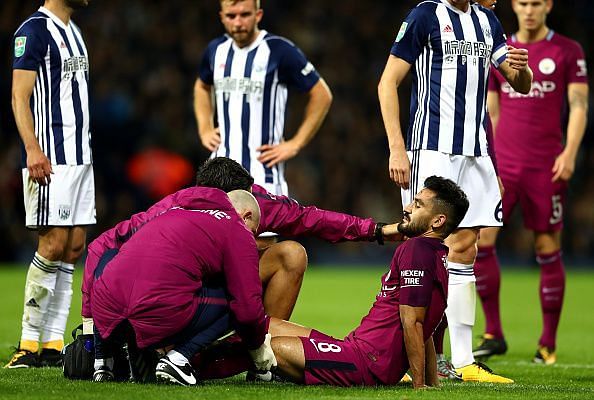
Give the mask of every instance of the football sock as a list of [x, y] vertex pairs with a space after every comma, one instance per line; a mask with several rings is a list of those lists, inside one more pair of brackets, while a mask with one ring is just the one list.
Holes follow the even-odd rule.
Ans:
[[200, 377], [205, 380], [214, 379], [222, 379], [236, 375], [254, 368], [253, 361], [246, 348], [241, 341], [227, 342], [213, 346], [196, 355], [192, 358], [191, 363], [195, 370], [200, 371]]
[[113, 371], [114, 365], [114, 361], [113, 357], [108, 357], [110, 358], [96, 358], [94, 362], [94, 370], [97, 370], [104, 366], [108, 368], [111, 371]]
[[24, 309], [22, 321], [21, 347], [25, 343], [39, 341], [41, 331], [44, 324], [50, 301], [56, 285], [57, 270], [60, 265], [60, 261], [51, 261], [46, 259], [36, 252], [29, 268], [26, 280], [25, 289]]
[[475, 279], [472, 264], [468, 265], [450, 262], [448, 262], [449, 281], [448, 288], [448, 306], [446, 310], [450, 336], [451, 351], [452, 363], [455, 368], [460, 368], [473, 363], [474, 359], [472, 352], [472, 330], [474, 323], [475, 316], [476, 296]]
[[444, 314], [440, 323], [436, 328], [433, 334], [433, 338], [436, 354], [444, 354], [443, 348], [445, 331], [448, 325], [447, 322], [447, 318]]
[[177, 365], [184, 365], [190, 361], [182, 354], [174, 350], [170, 350], [167, 354], [167, 356], [171, 362]]
[[487, 246], [485, 247], [479, 247], [474, 267], [474, 271], [476, 276], [476, 288], [480, 298], [486, 321], [485, 333], [492, 335], [496, 339], [502, 339], [504, 338], [501, 322], [499, 306], [499, 299], [501, 275], [496, 250], [494, 246]]
[[555, 349], [556, 343], [556, 335], [561, 313], [565, 287], [565, 276], [564, 267], [561, 256], [561, 251], [557, 251], [549, 254], [537, 254], [537, 261], [541, 267], [540, 284], [540, 299], [543, 316], [543, 330], [539, 342], [540, 345], [548, 347], [550, 349]]
[[74, 269], [74, 265], [62, 262], [57, 272], [55, 289], [50, 301], [41, 337], [43, 348], [53, 348], [57, 350], [61, 350], [63, 346], [63, 339], [70, 308], [73, 291], [72, 290], [72, 282]]

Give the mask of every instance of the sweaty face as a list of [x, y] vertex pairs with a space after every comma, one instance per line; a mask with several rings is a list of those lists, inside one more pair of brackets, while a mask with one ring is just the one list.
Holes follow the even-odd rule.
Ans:
[[434, 194], [426, 189], [422, 189], [415, 197], [412, 203], [408, 205], [404, 208], [404, 217], [399, 226], [399, 231], [409, 237], [414, 237], [419, 236], [431, 230], [431, 226], [434, 215], [432, 208]]
[[234, 3], [228, 2], [221, 3], [220, 17], [226, 31], [233, 39], [239, 47], [244, 47], [249, 45], [256, 39], [258, 32], [258, 24], [262, 17], [262, 9], [256, 9], [255, 1], [251, 0], [245, 0]]
[[536, 31], [543, 27], [546, 22], [546, 18], [552, 7], [552, 4], [550, 0], [514, 0], [512, 3], [514, 12], [516, 13], [518, 20], [519, 26], [521, 30]]
[[87, 6], [89, 2], [89, 0], [66, 0], [65, 2], [66, 6], [71, 7], [69, 8], [75, 9], [82, 8]]

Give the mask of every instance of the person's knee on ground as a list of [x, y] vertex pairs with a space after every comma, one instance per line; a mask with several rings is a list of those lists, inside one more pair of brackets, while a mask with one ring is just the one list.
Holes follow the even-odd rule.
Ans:
[[305, 367], [305, 355], [302, 342], [299, 337], [280, 336], [272, 339], [271, 344], [274, 353], [278, 364], [277, 367], [278, 373], [296, 383], [304, 383], [305, 381], [304, 371]]

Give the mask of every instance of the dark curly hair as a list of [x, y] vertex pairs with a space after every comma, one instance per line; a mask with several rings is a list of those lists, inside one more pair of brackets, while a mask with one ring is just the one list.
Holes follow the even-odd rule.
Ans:
[[239, 189], [249, 191], [254, 182], [253, 178], [245, 168], [234, 160], [224, 157], [217, 157], [208, 160], [199, 168], [196, 177], [196, 186], [202, 186], [216, 188], [220, 189], [226, 192]]
[[446, 222], [444, 226], [444, 237], [453, 232], [458, 226], [463, 219], [469, 207], [469, 202], [465, 193], [457, 184], [450, 180], [442, 177], [434, 176], [430, 176], [424, 182], [424, 187], [432, 191], [435, 195], [433, 202], [434, 210], [438, 212], [446, 215]]

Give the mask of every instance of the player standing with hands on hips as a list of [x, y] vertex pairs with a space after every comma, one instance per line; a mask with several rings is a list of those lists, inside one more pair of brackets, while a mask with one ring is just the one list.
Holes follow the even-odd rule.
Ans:
[[[204, 53], [194, 91], [194, 105], [200, 139], [204, 147], [213, 152], [213, 156], [224, 156], [238, 161], [254, 178], [256, 183], [275, 195], [288, 195], [288, 188], [284, 176], [285, 162], [296, 155], [315, 135], [323, 121], [332, 101], [332, 95], [327, 85], [301, 51], [288, 40], [259, 29], [258, 24], [264, 15], [259, 0], [221, 0], [220, 18], [227, 34], [211, 41]], [[294, 136], [284, 141], [283, 134], [288, 87], [292, 87], [307, 94], [308, 98], [302, 122]], [[215, 127], [213, 117], [216, 104], [218, 127]], [[214, 86], [214, 101], [210, 93]]]
[[[459, 228], [445, 240], [449, 248], [448, 263], [449, 276], [447, 317], [449, 324], [453, 365], [464, 381], [511, 383], [511, 379], [496, 375], [483, 365], [475, 362], [472, 352], [472, 329], [475, 317], [475, 279], [473, 271], [479, 228], [483, 226], [501, 226], [501, 221], [496, 218], [496, 210], [501, 200], [496, 174], [488, 152], [486, 133], [486, 96], [490, 65], [494, 65], [517, 92], [529, 93], [533, 74], [528, 66], [528, 54], [526, 50], [507, 47], [501, 25], [492, 11], [465, 0], [432, 0], [421, 3], [410, 12], [400, 28], [378, 87], [379, 98], [390, 150], [389, 168], [390, 178], [401, 187], [403, 204], [408, 204], [426, 177], [437, 174], [453, 180], [462, 188], [469, 198], [470, 207]], [[412, 67], [414, 74], [410, 121], [405, 143], [400, 124], [398, 88]]]
[[[87, 6], [89, 0], [46, 0], [43, 6], [20, 25], [15, 34], [12, 91], [12, 105], [17, 127], [26, 152], [26, 166], [23, 170], [24, 200], [26, 212], [26, 227], [38, 230], [38, 247], [29, 268], [26, 281], [22, 331], [19, 346], [6, 368], [21, 368], [62, 365], [60, 351], [63, 347], [63, 338], [72, 296], [72, 276], [75, 264], [84, 250], [86, 237], [86, 226], [95, 223], [94, 179], [90, 143], [88, 95], [89, 65], [86, 47], [80, 30], [70, 18], [75, 9]], [[40, 340], [42, 349], [38, 355]]]
[[[512, 7], [518, 19], [519, 30], [508, 39], [509, 46], [528, 48], [530, 55], [530, 65], [534, 72], [534, 83], [528, 96], [522, 95], [509, 87], [501, 75], [496, 72], [491, 75], [487, 101], [495, 132], [499, 171], [505, 190], [503, 197], [503, 220], [507, 221], [516, 204], [520, 204], [526, 228], [534, 232], [536, 258], [541, 270], [539, 294], [543, 316], [543, 327], [534, 362], [550, 365], [556, 362], [556, 336], [563, 300], [565, 285], [564, 265], [561, 256], [561, 233], [564, 207], [568, 182], [574, 172], [576, 156], [587, 126], [588, 98], [587, 69], [583, 50], [578, 43], [551, 30], [545, 21], [553, 6], [553, 0], [512, 0]], [[507, 349], [499, 311], [500, 269], [494, 245], [500, 228], [486, 228], [481, 230], [476, 266], [477, 288], [486, 318], [486, 328], [482, 343], [474, 351], [475, 357], [485, 359], [493, 355], [505, 353]], [[569, 109], [566, 142], [563, 146], [563, 113], [565, 101]]]

